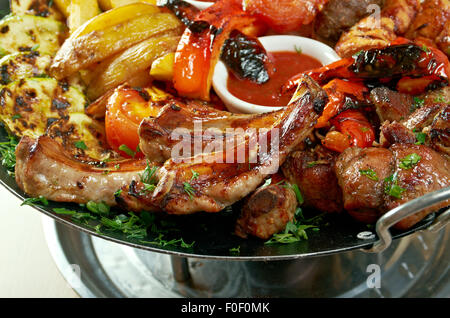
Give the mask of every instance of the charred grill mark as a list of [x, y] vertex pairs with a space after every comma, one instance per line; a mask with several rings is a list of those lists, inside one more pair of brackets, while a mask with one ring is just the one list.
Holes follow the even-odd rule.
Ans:
[[62, 99], [54, 98], [52, 101], [52, 108], [56, 109], [57, 110], [63, 110], [68, 108], [69, 106], [70, 108], [70, 103], [67, 101]]
[[6, 85], [10, 83], [11, 82], [10, 75], [8, 71], [8, 66], [6, 65], [2, 65], [0, 70], [1, 78], [0, 82], [2, 85]]
[[54, 123], [60, 119], [58, 118], [48, 118], [47, 120], [46, 127], [48, 128]]

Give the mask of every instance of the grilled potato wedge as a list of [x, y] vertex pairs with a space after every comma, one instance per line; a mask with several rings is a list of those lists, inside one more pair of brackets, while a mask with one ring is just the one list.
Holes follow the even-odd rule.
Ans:
[[54, 0], [54, 3], [59, 11], [67, 18], [69, 16], [70, 12], [70, 8], [71, 0]]
[[52, 58], [50, 55], [42, 54], [38, 51], [33, 51], [29, 52], [16, 53], [5, 56], [0, 59], [0, 84], [5, 85], [18, 80], [30, 77], [45, 77], [51, 64]]
[[107, 91], [117, 86], [134, 78], [135, 74], [139, 74], [145, 70], [147, 74], [153, 62], [158, 58], [168, 53], [176, 50], [181, 34], [174, 34], [173, 36], [153, 37], [146, 40], [138, 44], [107, 60], [98, 66], [99, 71], [94, 73], [93, 78], [96, 79], [90, 82], [87, 92], [89, 99], [95, 99], [102, 95]]
[[145, 2], [150, 4], [155, 5], [157, 4], [157, 0], [98, 0], [100, 6], [102, 10], [106, 11], [111, 9], [130, 4], [138, 2]]
[[62, 21], [64, 20], [64, 16], [59, 11], [49, 0], [10, 0], [10, 7], [12, 13], [21, 15], [24, 14], [50, 18]]
[[[130, 7], [134, 7], [134, 4], [114, 9], [99, 15], [89, 21], [75, 32], [63, 45], [56, 55], [50, 70], [52, 76], [58, 79], [66, 77], [80, 70], [88, 68], [92, 65], [111, 57], [128, 48], [149, 38], [163, 35], [182, 28], [181, 22], [171, 13], [150, 13], [137, 15], [134, 13], [129, 20], [123, 21], [122, 15], [117, 19], [118, 23], [112, 25], [112, 20], [106, 20], [106, 25], [101, 23], [104, 19], [104, 15], [110, 15], [118, 11], [122, 11]], [[159, 9], [154, 6], [141, 3], [137, 4], [146, 7]], [[84, 34], [85, 31], [93, 29], [91, 32]], [[96, 24], [99, 28], [93, 28]]]
[[101, 13], [101, 11], [98, 5], [97, 1], [87, 0], [71, 0], [71, 3], [69, 9], [68, 26], [69, 24], [70, 32], [72, 33], [82, 25], [89, 20]]
[[67, 29], [64, 24], [56, 20], [29, 15], [9, 15], [0, 20], [0, 45], [2, 50], [8, 53], [12, 53], [30, 51], [38, 47], [40, 51], [52, 55], [56, 54], [65, 38]]
[[19, 137], [26, 136], [35, 138], [45, 134], [57, 140], [67, 149], [77, 156], [87, 156], [100, 160], [110, 156], [110, 152], [106, 146], [104, 127], [101, 123], [91, 118], [84, 113], [85, 107], [88, 103], [85, 95], [75, 88], [51, 78], [28, 78], [12, 82], [0, 88], [0, 119], [11, 133]]

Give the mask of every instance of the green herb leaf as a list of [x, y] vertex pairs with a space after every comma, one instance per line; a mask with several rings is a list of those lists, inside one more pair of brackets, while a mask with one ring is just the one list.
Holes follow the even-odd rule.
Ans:
[[184, 191], [187, 193], [191, 200], [193, 199], [193, 195], [194, 196], [196, 191], [195, 190], [190, 184], [191, 183], [185, 182], [183, 183]]
[[36, 198], [27, 198], [22, 202], [21, 206], [28, 205], [32, 206], [35, 205], [41, 205], [48, 206], [49, 202], [48, 201], [45, 197], [41, 196], [40, 196]]
[[90, 211], [96, 214], [103, 215], [108, 215], [110, 211], [110, 207], [104, 202], [98, 202], [90, 201], [86, 204], [86, 208]]
[[363, 170], [360, 169], [359, 171], [361, 175], [365, 175], [368, 178], [374, 181], [378, 181], [379, 180], [377, 175], [375, 171], [371, 169]]
[[19, 114], [16, 114], [11, 117], [11, 118], [14, 122], [14, 120], [22, 118], [23, 117]]
[[413, 154], [408, 155], [402, 159], [400, 159], [399, 169], [400, 168], [406, 170], [411, 169], [421, 160], [421, 156], [415, 153], [411, 153]]
[[192, 174], [191, 181], [194, 180], [198, 179], [200, 175], [200, 174], [192, 169], [191, 170]]
[[400, 199], [401, 199], [402, 195], [402, 193], [406, 191], [407, 190], [399, 186], [398, 185], [398, 181], [397, 177], [399, 172], [395, 172], [394, 174], [386, 178], [385, 179], [385, 193], [395, 198]]
[[302, 48], [297, 46], [296, 44], [294, 47], [294, 48], [297, 54], [301, 55], [302, 53]]
[[87, 147], [84, 141], [76, 141], [74, 144], [76, 148], [82, 149], [83, 150], [87, 150]]
[[415, 144], [417, 145], [421, 145], [425, 144], [427, 135], [425, 133], [421, 132], [416, 132], [414, 130], [414, 134], [415, 133], [417, 142]]
[[295, 192], [299, 205], [302, 205], [304, 203], [304, 199], [299, 188], [297, 184], [292, 184], [291, 187], [294, 192]]
[[119, 147], [119, 151], [120, 150], [124, 152], [128, 155], [134, 158], [136, 156], [136, 152], [130, 149], [127, 145], [123, 144]]

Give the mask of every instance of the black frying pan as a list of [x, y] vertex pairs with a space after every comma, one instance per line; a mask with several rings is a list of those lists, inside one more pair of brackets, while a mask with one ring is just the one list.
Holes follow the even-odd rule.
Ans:
[[[94, 228], [96, 224], [94, 220], [88, 225], [77, 222], [69, 217], [52, 212], [53, 208], [80, 209], [79, 205], [50, 202], [49, 206], [41, 207], [35, 206], [36, 210], [72, 228], [122, 244], [146, 250], [185, 257], [224, 259], [231, 260], [273, 260], [290, 259], [333, 254], [352, 250], [372, 247], [377, 240], [377, 236], [367, 239], [358, 238], [358, 234], [369, 230], [375, 232], [363, 224], [357, 223], [345, 215], [325, 215], [320, 223], [319, 231], [308, 231], [309, 239], [289, 244], [283, 244], [267, 245], [261, 240], [254, 238], [244, 240], [237, 237], [233, 234], [237, 210], [224, 212], [216, 214], [200, 214], [188, 216], [159, 216], [162, 220], [171, 224], [173, 231], [169, 232], [168, 237], [178, 238], [182, 237], [186, 243], [196, 242], [191, 248], [183, 248], [179, 246], [160, 246], [141, 242], [140, 240], [129, 238], [124, 234], [115, 232], [99, 234]], [[13, 194], [23, 200], [27, 197], [19, 188], [4, 166], [0, 166], [0, 182]], [[393, 238], [397, 239], [428, 227], [436, 219], [436, 214], [432, 214], [407, 232], [392, 232]], [[0, 7], [3, 15], [9, 13], [9, 5], [7, 0], [0, 0]], [[0, 141], [7, 141], [7, 134], [4, 129], [0, 129]], [[314, 211], [306, 211], [306, 215], [315, 216]], [[147, 238], [151, 241], [152, 237]]]

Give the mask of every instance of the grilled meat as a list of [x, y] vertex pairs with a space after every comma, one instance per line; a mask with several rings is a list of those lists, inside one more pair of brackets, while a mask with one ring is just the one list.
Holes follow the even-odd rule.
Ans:
[[294, 192], [291, 188], [278, 185], [271, 185], [260, 188], [256, 191], [246, 200], [242, 209], [241, 214], [236, 223], [235, 233], [242, 238], [246, 238], [249, 234], [264, 239], [268, 239], [273, 235], [283, 230], [288, 222], [293, 220], [296, 209], [298, 204], [296, 196]]
[[248, 115], [242, 115], [218, 110], [209, 106], [198, 103], [192, 102], [185, 103], [177, 100], [171, 100], [162, 108], [157, 117], [144, 119], [141, 124], [139, 129], [140, 143], [140, 149], [150, 161], [154, 162], [161, 163], [172, 157], [172, 151], [177, 152], [176, 146], [180, 144], [180, 140], [187, 145], [182, 149], [189, 149], [187, 154], [175, 153], [179, 157], [189, 157], [195, 152], [204, 151], [209, 152], [213, 150], [217, 152], [217, 148], [212, 147], [210, 151], [206, 151], [207, 145], [214, 141], [224, 141], [227, 136], [227, 130], [238, 128], [244, 130], [268, 127], [281, 117], [281, 112], [276, 113], [272, 116], [264, 116], [264, 114]]
[[386, 0], [329, 0], [322, 11], [317, 16], [314, 22], [314, 34], [317, 39], [331, 46], [335, 46], [342, 34], [347, 31], [358, 22], [370, 14], [369, 10], [369, 5], [376, 5], [380, 7], [383, 7]]
[[339, 187], [335, 172], [335, 162], [338, 154], [330, 151], [323, 147], [319, 146], [313, 150], [296, 151], [290, 155], [282, 167], [283, 174], [290, 183], [297, 184], [302, 194], [305, 201], [303, 206], [315, 208], [320, 211], [331, 213], [343, 211], [342, 192], [340, 187]]
[[380, 15], [379, 19], [374, 15], [365, 18], [351, 28], [350, 31], [342, 35], [335, 48], [336, 52], [342, 57], [350, 57], [360, 51], [375, 48], [381, 48], [386, 47], [399, 36], [405, 34], [415, 17], [417, 12], [420, 7], [420, 0], [393, 0], [387, 2]]
[[388, 121], [392, 122], [395, 121], [401, 121], [407, 118], [410, 114], [414, 104], [414, 99], [412, 95], [400, 93], [389, 89], [385, 87], [379, 87], [372, 90], [370, 94], [371, 100], [374, 105], [381, 122]]
[[444, 29], [446, 23], [450, 18], [450, 0], [425, 0], [422, 4], [422, 8], [413, 21], [408, 30], [405, 36], [410, 39], [422, 38], [429, 39], [433, 43], [438, 37]]
[[[218, 212], [240, 200], [255, 190], [269, 174], [275, 173], [284, 162], [289, 154], [310, 134], [327, 100], [325, 92], [313, 81], [309, 77], [305, 77], [295, 95], [294, 100], [289, 106], [277, 112], [265, 114], [266, 118], [281, 115], [280, 119], [276, 121], [258, 136], [256, 133], [250, 135], [241, 142], [235, 142], [223, 152], [202, 153], [178, 163], [175, 159], [168, 160], [158, 172], [159, 182], [154, 192], [142, 195], [142, 200], [138, 197], [128, 198], [134, 201], [133, 206], [145, 209], [145, 200], [150, 201], [168, 213], [173, 214], [189, 214], [201, 211], [210, 212]], [[262, 145], [258, 140], [267, 140], [267, 149], [262, 149]], [[126, 191], [122, 191], [122, 196], [129, 196]]]
[[[396, 185], [402, 189], [401, 195], [395, 196], [391, 193], [385, 193], [385, 210], [388, 211], [397, 207], [409, 201], [434, 191], [450, 186], [450, 162], [444, 156], [428, 147], [422, 145], [400, 144], [393, 144], [390, 149], [396, 159], [395, 171], [397, 178]], [[430, 213], [450, 205], [450, 199], [434, 207], [423, 210], [401, 221], [394, 226], [398, 229], [405, 230], [411, 227], [421, 220]], [[416, 156], [417, 164], [413, 159], [412, 163], [407, 158], [412, 155]]]
[[[369, 148], [363, 149], [351, 148], [342, 153], [336, 164], [336, 173], [343, 192], [344, 206], [354, 218], [360, 221], [370, 223], [374, 222], [384, 213], [406, 202], [431, 192], [450, 186], [450, 162], [442, 155], [426, 146], [410, 144], [394, 144], [389, 149], [381, 148]], [[438, 206], [420, 212], [400, 222], [395, 227], [402, 230], [408, 229], [425, 217], [429, 213], [450, 204], [450, 202], [445, 202]]]
[[16, 150], [16, 165], [15, 172], [17, 184], [24, 192], [33, 197], [43, 196], [50, 200], [62, 202], [86, 203], [90, 201], [103, 201], [109, 205], [115, 205], [115, 192], [133, 180], [138, 180], [140, 172], [144, 171], [146, 164], [145, 160], [125, 160], [114, 162], [82, 162], [76, 159], [57, 142], [48, 136], [43, 136], [35, 139], [25, 136], [21, 140]]
[[448, 104], [434, 119], [430, 127], [427, 130], [430, 142], [432, 148], [438, 151], [446, 154], [450, 157], [450, 104]]
[[391, 175], [394, 168], [394, 158], [390, 150], [383, 148], [349, 148], [340, 155], [336, 163], [336, 173], [338, 181], [343, 193], [344, 208], [356, 219], [361, 221], [369, 223], [375, 222], [381, 215], [383, 211], [384, 197], [384, 179]]

